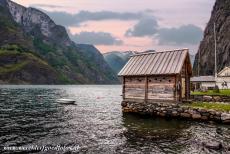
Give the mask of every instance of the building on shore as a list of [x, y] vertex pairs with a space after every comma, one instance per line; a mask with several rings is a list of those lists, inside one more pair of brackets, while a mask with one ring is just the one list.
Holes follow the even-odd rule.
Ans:
[[169, 102], [171, 101], [175, 102], [179, 101], [188, 100], [190, 97], [190, 78], [192, 74], [192, 66], [190, 60], [189, 53], [189, 49], [179, 49], [181, 50], [176, 50], [160, 52], [151, 52], [133, 55], [127, 63], [123, 68], [118, 74], [119, 77], [122, 77], [123, 89], [123, 101], [139, 101], [143, 102], [150, 101], [165, 101]]
[[230, 89], [230, 67], [226, 67], [218, 73], [216, 78], [213, 76], [196, 76], [191, 78], [192, 90], [196, 90], [209, 89], [214, 89], [216, 85], [217, 85], [219, 89]]
[[230, 89], [230, 67], [226, 67], [217, 74], [216, 83], [220, 90], [221, 89]]
[[216, 84], [215, 77], [213, 76], [194, 76], [196, 77], [192, 77], [191, 80], [191, 90], [195, 91], [194, 90], [210, 89], [214, 89]]

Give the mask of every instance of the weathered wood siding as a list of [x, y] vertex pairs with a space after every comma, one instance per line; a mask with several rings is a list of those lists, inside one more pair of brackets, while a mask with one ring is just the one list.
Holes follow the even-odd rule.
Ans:
[[148, 95], [147, 93], [148, 99], [171, 100], [174, 100], [175, 98], [174, 99], [175, 81], [175, 77], [171, 76], [170, 77], [164, 76], [161, 76], [157, 77], [148, 77]]
[[125, 79], [124, 84], [125, 82], [124, 90], [125, 94], [125, 98], [136, 99], [145, 99], [145, 77], [125, 77]]

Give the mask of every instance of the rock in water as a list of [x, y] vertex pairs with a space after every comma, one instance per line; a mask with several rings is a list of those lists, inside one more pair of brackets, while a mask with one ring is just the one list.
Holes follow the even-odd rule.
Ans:
[[230, 123], [230, 114], [224, 113], [221, 114], [221, 119], [223, 122], [224, 123]]
[[216, 150], [220, 150], [222, 148], [222, 144], [219, 142], [213, 141], [209, 141], [211, 142], [203, 142], [203, 144], [206, 148]]

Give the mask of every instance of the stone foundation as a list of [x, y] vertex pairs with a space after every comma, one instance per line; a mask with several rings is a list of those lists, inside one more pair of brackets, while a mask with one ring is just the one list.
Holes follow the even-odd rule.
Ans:
[[194, 120], [205, 121], [212, 121], [220, 123], [225, 123], [230, 124], [230, 112], [224, 112], [212, 110], [205, 109], [201, 109], [188, 107], [183, 106], [183, 103], [174, 103], [160, 102], [162, 103], [145, 102], [125, 101], [121, 102], [123, 112], [127, 112], [134, 113], [143, 114], [147, 115], [164, 117], [171, 118], [181, 118]]
[[217, 96], [213, 95], [215, 96], [205, 95], [193, 95], [190, 97], [192, 97], [194, 101], [205, 102], [221, 102], [230, 103], [230, 96]]

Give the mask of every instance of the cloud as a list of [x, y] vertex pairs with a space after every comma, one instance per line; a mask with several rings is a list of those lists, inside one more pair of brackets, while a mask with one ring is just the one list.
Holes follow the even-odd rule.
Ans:
[[43, 8], [66, 8], [64, 6], [56, 5], [42, 4], [33, 4], [31, 5], [30, 6], [30, 7], [34, 7]]
[[75, 26], [79, 25], [84, 22], [89, 21], [98, 21], [115, 19], [118, 20], [138, 20], [144, 16], [148, 13], [147, 11], [134, 13], [126, 12], [122, 13], [109, 11], [89, 12], [91, 11], [80, 11], [79, 13], [75, 14], [71, 14], [64, 12], [51, 12], [43, 10], [41, 10], [50, 16], [57, 24], [59, 24], [67, 26]]
[[153, 38], [153, 39], [158, 41], [159, 45], [176, 45], [189, 44], [193, 45], [197, 44], [201, 41], [203, 34], [203, 30], [199, 27], [191, 24], [185, 25], [179, 26], [181, 27], [165, 28], [159, 27], [157, 19], [156, 20], [154, 16], [147, 18], [143, 18], [135, 25], [131, 28], [126, 31], [125, 36], [143, 37], [146, 36]]
[[42, 10], [44, 12], [53, 20], [54, 20], [55, 23], [60, 25], [67, 26], [75, 25], [79, 25], [79, 24], [76, 19], [75, 15], [69, 14], [70, 13], [60, 12], [50, 12]]
[[151, 36], [155, 34], [157, 32], [158, 26], [157, 20], [153, 17], [151, 18], [142, 18], [136, 25], [135, 24], [133, 28], [127, 30], [125, 34], [125, 36], [134, 36], [138, 37], [147, 36]]
[[102, 45], [122, 45], [123, 43], [123, 41], [116, 38], [109, 33], [103, 32], [87, 32], [83, 31], [78, 34], [72, 35], [70, 34], [71, 39], [77, 43], [81, 44], [85, 44]]
[[168, 44], [175, 45], [190, 44], [194, 45], [199, 43], [201, 40], [203, 35], [203, 31], [201, 28], [191, 24], [187, 25], [184, 25], [177, 28], [162, 28], [158, 30], [158, 33], [156, 37], [159, 41], [160, 46], [161, 45]]

